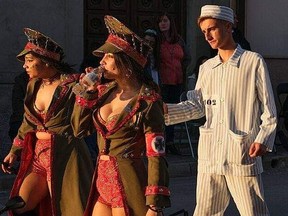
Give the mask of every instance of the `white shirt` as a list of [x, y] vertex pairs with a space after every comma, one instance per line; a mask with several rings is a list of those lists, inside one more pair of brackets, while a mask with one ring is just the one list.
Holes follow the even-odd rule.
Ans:
[[245, 50], [238, 45], [234, 53], [226, 63], [222, 63], [218, 55], [207, 61], [200, 67], [198, 80], [194, 91], [189, 91], [187, 94], [188, 101], [177, 104], [168, 104], [168, 113], [165, 117], [165, 123], [168, 125], [202, 117], [206, 114], [206, 122], [204, 126], [200, 127], [200, 134], [198, 150], [198, 172], [245, 176], [258, 174], [263, 171], [261, 157], [251, 158], [248, 153], [250, 145], [254, 142], [257, 142], [266, 145], [269, 151], [272, 151], [276, 132], [277, 117], [274, 98], [268, 70], [266, 64], [261, 56], [257, 53]]

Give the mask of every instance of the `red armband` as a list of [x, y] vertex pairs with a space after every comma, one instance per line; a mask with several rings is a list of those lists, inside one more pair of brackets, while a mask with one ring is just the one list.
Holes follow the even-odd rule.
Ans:
[[146, 153], [147, 157], [156, 156], [164, 156], [165, 154], [165, 143], [163, 133], [147, 133], [146, 135], [145, 133], [146, 143]]
[[14, 138], [13, 143], [14, 146], [18, 147], [23, 148], [24, 144], [24, 141], [18, 138]]

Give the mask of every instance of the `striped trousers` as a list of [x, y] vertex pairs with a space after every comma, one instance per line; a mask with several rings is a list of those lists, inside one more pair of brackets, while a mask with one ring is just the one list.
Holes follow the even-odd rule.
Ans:
[[230, 176], [220, 175], [205, 173], [198, 173], [197, 177], [196, 200], [196, 207], [193, 216], [222, 216], [229, 204], [230, 199], [231, 195], [241, 215], [242, 216], [270, 216], [268, 209], [264, 200], [264, 193], [261, 175], [251, 176]]

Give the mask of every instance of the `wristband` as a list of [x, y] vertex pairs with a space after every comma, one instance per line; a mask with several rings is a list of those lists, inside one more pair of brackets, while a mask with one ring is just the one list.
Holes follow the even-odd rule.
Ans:
[[162, 208], [158, 208], [154, 206], [152, 208], [150, 205], [147, 207], [150, 207], [148, 208], [154, 212], [160, 213], [164, 211], [163, 210]]
[[90, 94], [94, 94], [98, 91], [92, 90], [87, 90], [86, 93]]

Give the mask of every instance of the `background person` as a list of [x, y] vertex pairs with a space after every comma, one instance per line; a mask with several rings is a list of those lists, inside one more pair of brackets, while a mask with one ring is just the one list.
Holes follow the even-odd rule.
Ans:
[[73, 215], [78, 216], [83, 215], [83, 210], [86, 205], [93, 169], [92, 161], [87, 148], [85, 142], [73, 136], [70, 120], [70, 116], [72, 112], [75, 99], [72, 88], [78, 79], [79, 75], [73, 74], [74, 70], [67, 64], [63, 62], [64, 54], [63, 49], [55, 42], [50, 38], [37, 31], [25, 27], [24, 32], [28, 38], [28, 42], [23, 50], [17, 57], [19, 60], [25, 62], [23, 66], [30, 78], [24, 103], [24, 118], [17, 135], [14, 139], [12, 147], [9, 154], [5, 157], [2, 169], [5, 173], [11, 173], [9, 168], [12, 167], [17, 158], [21, 158], [20, 168], [9, 197], [21, 196], [26, 204], [24, 207], [16, 210], [10, 215], [37, 215], [52, 216], [56, 215], [69, 216]]
[[158, 36], [156, 30], [152, 29], [147, 29], [144, 33], [144, 40], [150, 45], [152, 49], [148, 55], [147, 60], [147, 62], [144, 68], [145, 72], [147, 72], [152, 78], [154, 82], [158, 85], [160, 85], [159, 65], [159, 56], [157, 53], [157, 48], [159, 41]]
[[224, 6], [206, 5], [201, 8], [201, 12], [198, 23], [207, 41], [213, 49], [218, 49], [218, 55], [201, 65], [195, 90], [187, 93], [188, 100], [178, 104], [167, 104], [165, 108], [167, 124], [173, 124], [206, 116], [206, 122], [200, 129], [200, 135], [198, 147], [198, 167], [196, 197], [196, 207], [193, 216], [214, 215], [223, 215], [232, 196], [241, 215], [249, 216], [260, 215], [270, 215], [264, 197], [263, 185], [261, 175], [263, 168], [261, 158], [267, 151], [272, 151], [276, 132], [277, 114], [268, 69], [262, 57], [257, 53], [245, 50], [235, 43], [232, 36], [232, 29], [234, 18], [232, 9]]
[[105, 69], [103, 73], [105, 78], [113, 81], [103, 84], [99, 82], [87, 89], [86, 93], [77, 95], [73, 116], [73, 126], [75, 135], [83, 136], [96, 127], [100, 154], [98, 158], [93, 183], [90, 194], [90, 198], [84, 216], [105, 216], [161, 216], [163, 207], [170, 207], [169, 190], [169, 177], [165, 157], [164, 127], [163, 104], [158, 91], [158, 87], [143, 70], [147, 60], [147, 55], [150, 49], [143, 40], [112, 16], [105, 16], [105, 23], [110, 33], [104, 45], [93, 52], [95, 55], [103, 57], [100, 63]]
[[[160, 34], [160, 42], [158, 50], [160, 63], [161, 94], [165, 103], [175, 103], [179, 102], [181, 93], [186, 90], [187, 86], [186, 71], [187, 66], [189, 65], [191, 60], [191, 56], [185, 43], [181, 36], [177, 32], [176, 26], [173, 18], [165, 12], [158, 17], [157, 22], [157, 27]], [[165, 128], [166, 140], [166, 146], [167, 150], [174, 154], [180, 154], [174, 144], [174, 125], [170, 125]]]

